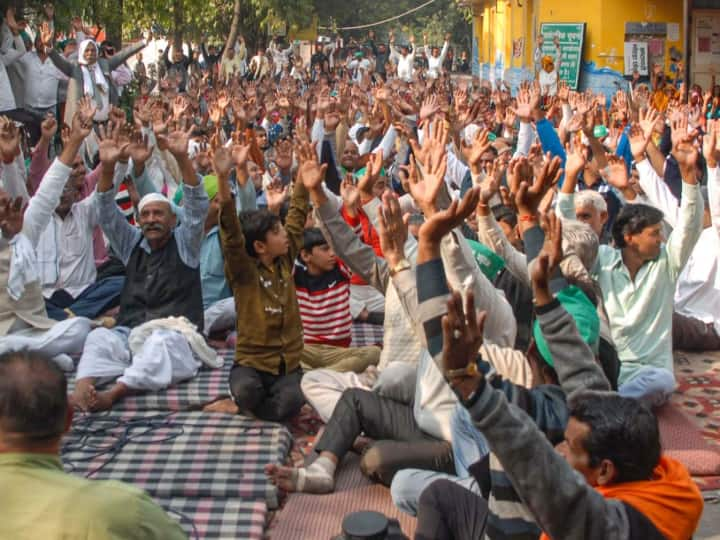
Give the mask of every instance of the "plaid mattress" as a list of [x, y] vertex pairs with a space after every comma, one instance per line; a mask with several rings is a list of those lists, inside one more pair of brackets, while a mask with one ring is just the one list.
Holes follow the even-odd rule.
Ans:
[[233, 540], [240, 539], [262, 539], [267, 517], [267, 507], [264, 501], [244, 501], [219, 498], [206, 498], [165, 497], [156, 499], [159, 504], [168, 511], [168, 514], [179, 522], [190, 539], [200, 538], [208, 540], [213, 539]]
[[[277, 488], [269, 483], [264, 472], [265, 464], [285, 462], [292, 442], [290, 432], [283, 425], [253, 420], [239, 416], [194, 412], [163, 413], [119, 411], [92, 415], [78, 415], [74, 421], [72, 430], [64, 440], [62, 458], [66, 471], [96, 479], [111, 479], [131, 483], [146, 490], [155, 497], [226, 498], [238, 498], [246, 500], [263, 500], [271, 510], [278, 506]], [[125, 445], [117, 444], [124, 439]]]
[[[118, 402], [113, 406], [113, 410], [122, 411], [177, 411], [198, 410], [204, 405], [220, 398], [229, 396], [228, 385], [229, 373], [234, 361], [234, 351], [221, 350], [217, 353], [224, 357], [225, 361], [222, 367], [218, 369], [202, 368], [194, 378], [160, 391], [128, 396]], [[68, 392], [73, 392], [75, 381], [75, 374], [68, 374]]]
[[351, 346], [356, 347], [360, 347], [374, 345], [382, 346], [383, 340], [383, 326], [364, 323], [355, 321], [352, 325], [352, 339]]

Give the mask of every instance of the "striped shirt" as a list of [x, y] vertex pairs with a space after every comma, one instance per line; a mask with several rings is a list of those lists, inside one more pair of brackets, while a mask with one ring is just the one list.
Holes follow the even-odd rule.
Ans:
[[294, 275], [297, 297], [304, 333], [304, 339], [306, 343], [322, 344], [343, 347], [349, 347], [351, 342], [351, 333], [352, 319], [350, 311], [350, 272], [340, 261], [333, 270], [317, 276], [311, 275], [299, 259], [295, 262]]
[[[489, 463], [490, 468], [489, 481], [488, 513], [485, 537], [491, 540], [535, 540], [540, 536], [541, 531], [532, 514], [520, 498], [497, 456], [491, 452]], [[565, 395], [561, 387], [553, 385], [543, 385], [528, 389], [505, 380], [485, 361], [481, 360], [477, 364], [486, 375], [487, 384], [503, 393], [509, 402], [526, 412], [553, 445], [562, 442], [568, 417]], [[418, 291], [418, 314], [427, 339], [428, 349], [438, 366], [442, 366], [443, 340], [441, 318], [447, 311], [446, 305], [449, 293], [445, 271], [441, 258], [418, 264], [416, 272]], [[484, 479], [478, 479], [481, 484], [488, 484]]]

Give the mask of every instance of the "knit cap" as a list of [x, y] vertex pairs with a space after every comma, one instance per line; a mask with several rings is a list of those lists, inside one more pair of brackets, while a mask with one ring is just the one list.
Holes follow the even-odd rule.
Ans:
[[[559, 292], [556, 297], [561, 304], [574, 320], [583, 341], [590, 346], [597, 355], [600, 323], [596, 308], [581, 289], [575, 286], [569, 286]], [[554, 362], [551, 356], [547, 342], [541, 330], [539, 323], [536, 319], [533, 329], [533, 335], [538, 351], [543, 359], [553, 368]]]

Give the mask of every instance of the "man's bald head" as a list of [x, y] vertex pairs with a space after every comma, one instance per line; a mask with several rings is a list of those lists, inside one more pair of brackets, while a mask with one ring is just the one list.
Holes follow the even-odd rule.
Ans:
[[59, 439], [66, 430], [68, 419], [67, 381], [65, 375], [53, 361], [39, 352], [25, 351], [11, 352], [0, 355], [0, 441], [19, 447], [48, 443]]

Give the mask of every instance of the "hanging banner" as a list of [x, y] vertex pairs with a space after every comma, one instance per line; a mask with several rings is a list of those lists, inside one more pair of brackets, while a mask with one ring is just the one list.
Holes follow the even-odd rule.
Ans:
[[544, 39], [541, 51], [543, 55], [556, 56], [554, 41], [555, 36], [559, 39], [561, 54], [561, 60], [558, 74], [560, 80], [567, 82], [571, 89], [577, 90], [581, 68], [585, 29], [585, 23], [541, 23], [540, 32]]
[[649, 75], [648, 58], [648, 46], [647, 42], [626, 42], [624, 46], [624, 74], [627, 76], [632, 75], [636, 70], [641, 76], [645, 76]]

